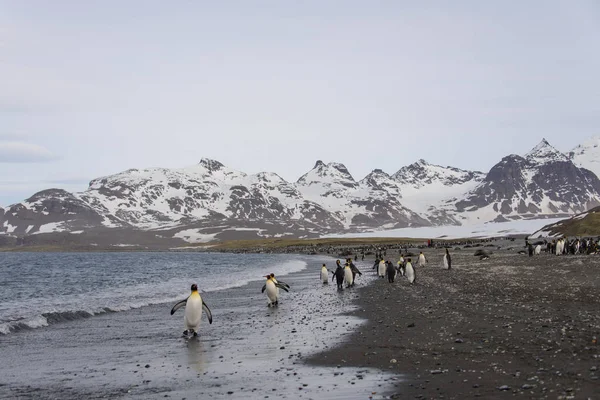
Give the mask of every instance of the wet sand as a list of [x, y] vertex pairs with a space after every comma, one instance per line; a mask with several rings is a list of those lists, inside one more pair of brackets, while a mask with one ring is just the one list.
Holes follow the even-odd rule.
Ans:
[[[304, 364], [304, 359], [313, 354], [343, 344], [348, 335], [366, 321], [343, 314], [353, 309], [357, 294], [352, 290], [337, 292], [334, 285], [323, 285], [317, 281], [321, 262], [316, 262], [303, 271], [279, 278], [292, 286], [290, 293], [282, 293], [279, 308], [268, 308], [266, 296], [260, 292], [263, 282], [255, 282], [240, 288], [203, 294], [204, 299], [212, 310], [214, 319], [212, 326], [204, 318], [199, 338], [185, 339], [180, 336], [183, 329], [183, 311], [170, 316], [171, 304], [152, 306], [55, 324], [48, 327], [0, 336], [0, 399], [93, 399], [106, 398], [151, 399], [165, 398], [184, 399], [210, 398], [217, 399], [279, 398], [378, 399], [389, 390], [390, 384], [400, 380], [401, 376], [376, 369], [351, 367], [342, 362], [332, 368]], [[366, 284], [370, 279], [363, 279], [360, 284]]]
[[357, 309], [349, 315], [369, 319], [368, 323], [359, 327], [348, 339], [345, 345], [313, 356], [308, 360], [311, 364], [332, 366], [340, 364], [362, 368], [376, 368], [400, 374], [406, 379], [394, 383], [392, 390], [387, 393], [392, 398], [442, 398], [446, 399], [519, 397], [524, 398], [572, 399], [600, 398], [600, 348], [596, 340], [600, 338], [600, 257], [592, 255], [562, 256], [542, 255], [531, 258], [517, 254], [517, 250], [495, 251], [489, 260], [481, 261], [473, 255], [476, 249], [453, 250], [453, 270], [442, 269], [442, 250], [426, 250], [429, 266], [417, 269], [417, 284], [412, 286], [402, 277], [392, 284], [382, 279], [358, 290]]

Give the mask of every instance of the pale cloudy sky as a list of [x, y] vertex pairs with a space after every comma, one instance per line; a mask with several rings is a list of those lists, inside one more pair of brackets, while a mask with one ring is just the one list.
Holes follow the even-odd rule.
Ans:
[[544, 137], [564, 152], [600, 131], [600, 3], [596, 1], [299, 1], [92, 1], [0, 0], [0, 206], [17, 202], [44, 188], [59, 187], [72, 191], [84, 191], [90, 179], [132, 168], [189, 166], [206, 156], [248, 173], [272, 170], [291, 182], [313, 167], [315, 160], [343, 162], [358, 180], [376, 167], [390, 173], [422, 157], [432, 163], [487, 171], [506, 154], [524, 154]]

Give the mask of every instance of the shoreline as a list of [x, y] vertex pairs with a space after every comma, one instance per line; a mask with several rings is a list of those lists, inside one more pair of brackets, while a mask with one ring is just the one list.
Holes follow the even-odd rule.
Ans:
[[323, 285], [316, 279], [321, 263], [333, 264], [331, 257], [310, 256], [306, 268], [280, 277], [292, 287], [289, 293], [283, 293], [279, 307], [266, 307], [267, 299], [261, 288], [264, 281], [255, 281], [230, 289], [207, 292], [202, 295], [212, 310], [214, 321], [209, 325], [204, 317], [198, 338], [181, 338], [182, 313], [170, 315], [171, 303], [162, 303], [53, 324], [37, 329], [29, 329], [1, 336], [0, 358], [6, 361], [0, 366], [0, 398], [59, 398], [66, 399], [119, 397], [144, 399], [173, 398], [209, 398], [222, 399], [279, 398], [384, 399], [373, 391], [383, 393], [399, 377], [377, 369], [359, 369], [348, 366], [333, 369], [304, 364], [304, 359], [341, 342], [365, 321], [346, 316], [357, 294], [350, 291], [338, 293], [333, 285]]
[[[341, 365], [362, 368], [375, 368], [401, 375], [406, 379], [396, 382], [390, 398], [504, 398], [515, 395], [537, 398], [595, 398], [600, 392], [600, 348], [596, 341], [600, 336], [600, 275], [600, 259], [593, 256], [554, 256], [546, 254], [532, 258], [518, 254], [516, 250], [496, 251], [489, 260], [481, 261], [468, 249], [453, 251], [453, 269], [449, 271], [441, 267], [442, 250], [425, 250], [430, 263], [425, 267], [417, 267], [417, 284], [412, 286], [400, 276], [392, 285], [385, 279], [377, 279], [364, 286], [355, 289], [359, 294], [355, 303], [358, 308], [349, 315], [367, 320], [342, 345], [310, 357], [306, 361], [311, 365], [335, 367]], [[369, 270], [362, 273], [375, 274]]]

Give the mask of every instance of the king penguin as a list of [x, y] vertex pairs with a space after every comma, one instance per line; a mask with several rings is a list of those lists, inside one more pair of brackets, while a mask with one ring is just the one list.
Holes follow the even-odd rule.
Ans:
[[451, 256], [450, 256], [448, 248], [446, 248], [446, 252], [443, 258], [443, 260], [444, 268], [450, 270], [451, 268]]
[[196, 337], [199, 329], [203, 310], [204, 310], [207, 316], [209, 323], [212, 324], [212, 314], [208, 306], [203, 301], [198, 291], [198, 288], [196, 284], [192, 284], [191, 289], [191, 293], [188, 298], [175, 304], [171, 311], [171, 316], [180, 308], [185, 307], [184, 322], [185, 331], [183, 333], [186, 337], [190, 332]]
[[384, 278], [386, 273], [386, 271], [387, 265], [386, 267], [386, 263], [383, 259], [379, 262], [378, 271], [378, 275], [380, 278]]
[[321, 270], [320, 274], [320, 278], [323, 284], [328, 284], [328, 272], [329, 272], [326, 266], [326, 264], [323, 264]]
[[535, 248], [534, 252], [536, 256], [537, 255], [540, 255], [541, 253], [541, 245], [538, 244]]
[[288, 292], [289, 285], [288, 285], [283, 282], [278, 282], [275, 278], [273, 273], [263, 276], [267, 279], [265, 284], [262, 288], [261, 293], [267, 292], [267, 296], [269, 300], [268, 306], [278, 306], [279, 289], [283, 289], [284, 291]]
[[346, 287], [352, 287], [354, 284], [352, 269], [348, 263], [346, 263], [344, 269], [344, 280], [346, 284]]
[[426, 263], [426, 259], [423, 253], [424, 252], [420, 252], [418, 260], [418, 264], [420, 267], [424, 267]]
[[406, 262], [405, 269], [405, 273], [409, 283], [413, 284], [416, 280], [416, 276], [415, 271], [412, 265], [411, 260], [409, 257]]

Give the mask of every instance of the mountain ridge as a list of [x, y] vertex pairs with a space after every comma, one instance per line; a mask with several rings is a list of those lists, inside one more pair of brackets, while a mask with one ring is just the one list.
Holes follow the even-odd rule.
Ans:
[[246, 173], [229, 168], [217, 160], [203, 158], [195, 165], [178, 169], [158, 168], [132, 169], [91, 180], [86, 192], [72, 193], [53, 188], [39, 192], [26, 200], [0, 210], [0, 234], [19, 237], [57, 233], [118, 229], [132, 231], [159, 232], [157, 236], [184, 237], [189, 241], [200, 242], [208, 237], [222, 239], [227, 231], [230, 237], [238, 226], [245, 237], [314, 237], [322, 234], [418, 226], [467, 224], [472, 221], [489, 222], [517, 219], [560, 217], [582, 212], [600, 204], [600, 182], [594, 171], [582, 167], [593, 162], [600, 140], [585, 142], [566, 155], [543, 140], [523, 156], [513, 154], [504, 157], [486, 173], [433, 164], [421, 159], [390, 174], [376, 168], [358, 182], [343, 163], [317, 161], [312, 169], [290, 183], [274, 172]]

